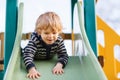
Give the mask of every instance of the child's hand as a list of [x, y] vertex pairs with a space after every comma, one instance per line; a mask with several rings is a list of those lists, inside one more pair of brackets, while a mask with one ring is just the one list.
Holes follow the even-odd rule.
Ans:
[[64, 72], [63, 68], [62, 70], [63, 65], [61, 63], [57, 63], [55, 67], [53, 69], [53, 71], [52, 69], [53, 74], [58, 74], [56, 75], [60, 74], [63, 74]]
[[29, 73], [27, 75], [28, 78], [33, 79], [38, 79], [40, 77], [40, 73], [34, 68], [36, 67], [32, 67], [29, 71]]

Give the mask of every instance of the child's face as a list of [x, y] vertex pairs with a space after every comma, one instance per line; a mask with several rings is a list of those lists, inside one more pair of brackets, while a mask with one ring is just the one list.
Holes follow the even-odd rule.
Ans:
[[53, 44], [57, 39], [59, 33], [54, 31], [49, 30], [51, 29], [44, 30], [45, 29], [41, 30], [40, 36], [41, 35], [43, 41], [47, 44]]

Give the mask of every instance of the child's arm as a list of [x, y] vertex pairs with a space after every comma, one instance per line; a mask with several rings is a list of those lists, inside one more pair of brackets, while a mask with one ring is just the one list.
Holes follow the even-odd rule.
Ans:
[[62, 64], [63, 65], [62, 68], [64, 68], [68, 62], [68, 57], [69, 59], [67, 52], [67, 51], [65, 47], [63, 39], [61, 39], [60, 43], [59, 43], [57, 52], [58, 58], [58, 62]]
[[52, 72], [54, 73], [52, 74], [63, 74], [64, 72], [63, 68], [65, 67], [68, 61], [68, 57], [67, 50], [66, 49], [62, 38], [57, 39], [61, 41], [60, 42], [58, 45], [57, 56], [58, 54], [58, 61], [55, 67], [54, 67]]
[[31, 37], [27, 45], [23, 50], [23, 57], [24, 63], [26, 67], [27, 71], [31, 68], [36, 66], [34, 64], [33, 62], [34, 56], [37, 50], [36, 42], [37, 38], [36, 40], [36, 36], [33, 32], [31, 35]]
[[35, 66], [33, 62], [34, 56], [37, 50], [37, 46], [36, 41], [37, 43], [37, 38], [35, 34], [36, 33], [32, 33], [31, 37], [26, 47], [24, 48], [23, 53], [23, 57], [24, 63], [28, 72], [29, 72], [28, 75], [28, 77], [31, 77], [29, 78], [34, 77], [32, 78], [37, 77], [36, 75], [38, 74], [38, 73], [35, 68]]

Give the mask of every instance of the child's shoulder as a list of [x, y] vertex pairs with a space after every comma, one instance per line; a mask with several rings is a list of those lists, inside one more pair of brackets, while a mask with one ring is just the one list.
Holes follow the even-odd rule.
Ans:
[[31, 35], [38, 35], [38, 33], [36, 32], [32, 32]]
[[60, 36], [59, 35], [57, 41], [59, 42], [63, 41], [63, 38]]
[[34, 39], [40, 39], [42, 37], [39, 36], [37, 32], [32, 32], [31, 34], [31, 38]]
[[58, 36], [58, 40], [62, 40], [64, 39], [60, 36]]
[[32, 31], [31, 36], [37, 36], [35, 37], [39, 36], [37, 32], [33, 32]]

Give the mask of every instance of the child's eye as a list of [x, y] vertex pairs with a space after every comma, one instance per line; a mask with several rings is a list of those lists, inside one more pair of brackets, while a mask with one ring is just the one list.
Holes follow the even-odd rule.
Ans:
[[53, 32], [53, 34], [57, 34], [57, 32]]
[[50, 34], [47, 32], [43, 33], [46, 34]]

